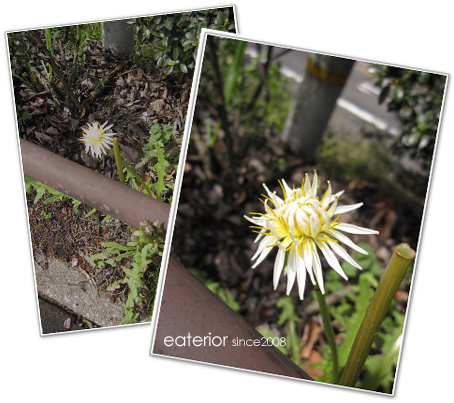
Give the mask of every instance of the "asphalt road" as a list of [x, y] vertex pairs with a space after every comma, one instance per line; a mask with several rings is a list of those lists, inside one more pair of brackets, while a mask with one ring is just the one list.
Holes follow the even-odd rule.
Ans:
[[[372, 126], [380, 130], [386, 131], [393, 135], [398, 135], [401, 130], [399, 121], [393, 113], [388, 112], [384, 104], [380, 105], [378, 101], [379, 89], [373, 85], [375, 80], [369, 71], [371, 64], [361, 61], [357, 61], [354, 66], [345, 85], [329, 123], [328, 127], [334, 130], [352, 130], [356, 132], [362, 128], [364, 124]], [[303, 73], [310, 52], [293, 50], [275, 47], [273, 51], [273, 60], [280, 63], [282, 73], [292, 78], [299, 84], [303, 78]], [[257, 54], [255, 46], [251, 44], [248, 48], [248, 53], [252, 55]]]

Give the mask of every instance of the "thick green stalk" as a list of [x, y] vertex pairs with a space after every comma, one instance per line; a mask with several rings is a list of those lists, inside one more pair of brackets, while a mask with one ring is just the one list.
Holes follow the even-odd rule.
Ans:
[[415, 251], [407, 244], [403, 243], [396, 247], [389, 263], [380, 281], [367, 310], [350, 352], [346, 365], [344, 368], [339, 384], [345, 386], [355, 386], [355, 385], [369, 353], [373, 342], [388, 311], [391, 303], [404, 277], [409, 266], [415, 258]]
[[332, 325], [328, 307], [326, 301], [325, 296], [321, 292], [317, 284], [315, 288], [321, 316], [323, 321], [324, 329], [326, 337], [331, 349], [333, 365], [332, 370], [332, 382], [337, 384], [339, 372], [338, 365], [338, 359], [337, 348], [334, 331]]
[[122, 160], [120, 156], [119, 148], [117, 139], [113, 137], [113, 148], [116, 165], [119, 176], [120, 183], [124, 184], [125, 180], [122, 167]]

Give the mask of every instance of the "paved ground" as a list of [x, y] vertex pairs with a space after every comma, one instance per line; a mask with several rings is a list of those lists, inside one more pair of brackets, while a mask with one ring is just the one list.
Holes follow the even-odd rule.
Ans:
[[[66, 319], [71, 318], [72, 324], [79, 315], [94, 325], [103, 327], [119, 325], [123, 316], [123, 308], [119, 299], [114, 304], [106, 294], [99, 291], [87, 278], [82, 269], [77, 268], [61, 260], [53, 258], [46, 258], [42, 256], [35, 256], [35, 262], [36, 283], [39, 295], [47, 301], [54, 303], [52, 304], [40, 302], [40, 309], [41, 325], [43, 334], [65, 331], [63, 324]], [[74, 326], [70, 330], [76, 330]]]
[[[384, 104], [380, 105], [378, 101], [379, 89], [373, 85], [375, 81], [369, 70], [372, 64], [358, 60], [354, 65], [347, 82], [337, 102], [337, 106], [332, 115], [328, 127], [335, 130], [343, 130], [348, 127], [351, 130], [358, 131], [365, 125], [370, 125], [381, 130], [385, 130], [394, 135], [398, 135], [401, 131], [399, 122], [393, 113], [388, 112]], [[281, 71], [286, 75], [292, 78], [298, 83], [302, 82], [304, 69], [309, 56], [311, 52], [274, 48], [273, 59], [281, 63]], [[255, 47], [251, 45], [248, 48], [248, 53], [252, 55], [256, 54]]]

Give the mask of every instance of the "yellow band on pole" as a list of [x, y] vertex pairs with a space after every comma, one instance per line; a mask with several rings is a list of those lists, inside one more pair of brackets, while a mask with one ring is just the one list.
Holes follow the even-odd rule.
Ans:
[[306, 67], [306, 72], [314, 77], [319, 80], [327, 83], [340, 86], [344, 85], [349, 75], [342, 75], [330, 72], [326, 69], [318, 65], [312, 60], [308, 60]]

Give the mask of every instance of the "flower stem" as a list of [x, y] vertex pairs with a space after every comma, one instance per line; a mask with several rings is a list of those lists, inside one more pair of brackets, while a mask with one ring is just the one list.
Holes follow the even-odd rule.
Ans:
[[116, 138], [113, 138], [113, 148], [116, 165], [119, 176], [120, 183], [124, 184], [125, 180], [122, 167], [122, 160], [120, 156], [118, 142]]
[[409, 266], [415, 257], [415, 251], [407, 244], [403, 243], [396, 247], [389, 263], [378, 285], [374, 295], [370, 303], [355, 339], [341, 377], [339, 384], [345, 386], [355, 386], [355, 385], [369, 353], [373, 342], [388, 311], [391, 303], [404, 277]]
[[151, 197], [152, 197], [152, 194], [145, 183], [140, 177], [134, 170], [131, 166], [129, 166], [126, 162], [122, 160], [122, 163], [123, 165], [130, 174], [140, 183], [147, 194]]
[[338, 364], [338, 360], [337, 347], [335, 339], [334, 331], [332, 325], [327, 303], [326, 302], [325, 296], [321, 293], [320, 288], [316, 284], [315, 289], [319, 306], [320, 312], [323, 322], [325, 333], [327, 339], [331, 349], [333, 365], [332, 370], [332, 382], [337, 384], [339, 371]]

